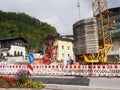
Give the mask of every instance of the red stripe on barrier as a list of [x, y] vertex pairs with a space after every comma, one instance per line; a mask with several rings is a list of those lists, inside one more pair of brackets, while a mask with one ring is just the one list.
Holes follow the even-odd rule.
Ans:
[[47, 68], [46, 64], [45, 67], [46, 68]]
[[53, 64], [52, 67], [53, 68], [54, 68]]
[[55, 67], [58, 68], [58, 65]]
[[78, 67], [79, 68], [81, 68], [80, 64]]
[[35, 65], [32, 67], [35, 68]]
[[103, 76], [106, 76], [106, 74], [103, 74]]
[[116, 65], [113, 67], [116, 69], [119, 67]]
[[96, 69], [96, 66], [93, 66], [94, 69]]
[[105, 66], [102, 66], [103, 69], [105, 69]]
[[91, 69], [91, 66], [88, 66], [89, 69]]
[[98, 69], [100, 69], [100, 66], [98, 66]]
[[76, 66], [73, 67], [76, 69]]
[[113, 68], [112, 67], [111, 65], [106, 67], [109, 69]]
[[28, 68], [33, 71], [33, 67], [29, 64], [28, 63]]
[[20, 64], [19, 67], [20, 68], [21, 68]]

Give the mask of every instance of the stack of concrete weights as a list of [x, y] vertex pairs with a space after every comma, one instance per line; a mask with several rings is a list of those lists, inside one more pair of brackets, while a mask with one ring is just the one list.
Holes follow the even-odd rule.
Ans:
[[99, 47], [98, 42], [98, 38], [97, 25], [97, 21], [95, 17], [91, 17], [91, 18], [81, 20], [77, 22], [73, 25], [73, 29], [74, 41], [74, 51], [75, 55], [82, 54], [97, 53], [98, 53]]

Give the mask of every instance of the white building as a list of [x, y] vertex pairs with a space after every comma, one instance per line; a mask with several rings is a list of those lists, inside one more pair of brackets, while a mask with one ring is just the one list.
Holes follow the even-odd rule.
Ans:
[[26, 51], [25, 46], [27, 42], [24, 38], [18, 37], [14, 37], [12, 38], [8, 38], [0, 40], [0, 57], [9, 56], [23, 56], [25, 59]]
[[54, 43], [54, 45], [58, 45], [57, 54], [57, 60], [61, 60], [65, 57], [68, 59], [73, 59], [73, 55], [74, 57], [73, 52], [73, 40], [64, 38], [57, 38]]

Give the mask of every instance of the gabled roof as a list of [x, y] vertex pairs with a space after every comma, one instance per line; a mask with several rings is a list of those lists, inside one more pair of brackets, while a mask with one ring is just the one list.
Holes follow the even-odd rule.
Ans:
[[[48, 42], [49, 40], [52, 40], [54, 42], [55, 40], [68, 41], [68, 42], [74, 42], [74, 40], [73, 39], [69, 39], [69, 38], [64, 38], [62, 36], [52, 36], [52, 35], [48, 35], [44, 40], [45, 43]], [[68, 35], [65, 35], [65, 36], [68, 36]], [[73, 36], [73, 35], [70, 35], [70, 36]], [[63, 36], [64, 36], [64, 35]]]
[[56, 39], [64, 41], [74, 42], [74, 40], [66, 38], [58, 37]]
[[0, 42], [3, 41], [13, 40], [20, 39], [25, 43], [27, 43], [27, 40], [21, 37], [12, 37], [8, 38], [0, 39]]

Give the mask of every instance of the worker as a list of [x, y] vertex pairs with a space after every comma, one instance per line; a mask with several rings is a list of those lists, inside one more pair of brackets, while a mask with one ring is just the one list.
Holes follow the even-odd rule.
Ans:
[[68, 59], [68, 55], [66, 54], [64, 54], [63, 57], [63, 65], [66, 66], [67, 64]]
[[71, 66], [73, 64], [73, 60], [70, 56], [69, 62]]

